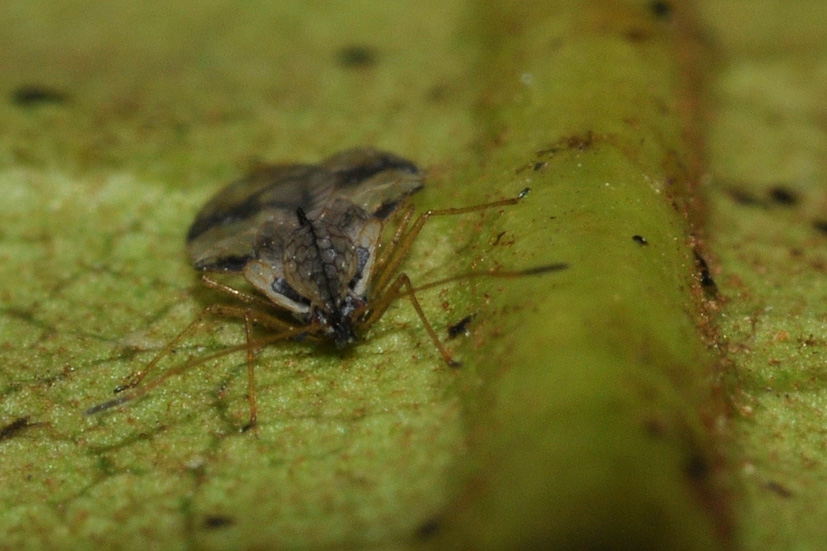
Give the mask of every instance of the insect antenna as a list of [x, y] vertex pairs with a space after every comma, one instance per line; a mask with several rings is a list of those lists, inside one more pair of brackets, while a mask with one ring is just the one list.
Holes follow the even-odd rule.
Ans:
[[[561, 271], [570, 267], [567, 263], [554, 263], [521, 270], [506, 270], [474, 271], [466, 272], [423, 284], [414, 288], [411, 292], [417, 293], [431, 288], [462, 280], [478, 278], [498, 278], [509, 279], [534, 275], [540, 275], [556, 271]], [[408, 292], [404, 292], [399, 296], [407, 296]]]
[[480, 277], [489, 277], [512, 278], [531, 275], [537, 275], [565, 269], [569, 266], [563, 263], [550, 264], [527, 269], [510, 271], [506, 270], [492, 271], [467, 272], [429, 283], [415, 288], [406, 273], [398, 274], [394, 280], [394, 274], [410, 250], [415, 240], [427, 222], [434, 217], [456, 215], [486, 210], [498, 207], [518, 204], [529, 192], [530, 188], [524, 188], [516, 197], [465, 207], [427, 210], [419, 215], [413, 223], [414, 206], [409, 204], [404, 210], [393, 236], [389, 250], [377, 262], [374, 290], [375, 298], [366, 318], [361, 322], [363, 327], [368, 327], [380, 319], [395, 300], [403, 297], [408, 298], [432, 341], [446, 364], [452, 368], [460, 365], [442, 343], [432, 325], [428, 320], [416, 296], [417, 292], [430, 288], [459, 280]]
[[398, 226], [395, 232], [387, 255], [377, 261], [376, 278], [374, 285], [375, 292], [381, 295], [392, 280], [393, 275], [409, 252], [415, 240], [428, 221], [434, 217], [457, 215], [486, 210], [498, 207], [514, 205], [520, 202], [529, 192], [531, 188], [524, 188], [516, 197], [465, 207], [438, 209], [432, 209], [421, 213], [411, 225], [414, 209], [414, 205], [409, 205], [405, 208]]
[[430, 338], [445, 362], [450, 367], [457, 367], [461, 365], [443, 345], [432, 325], [428, 320], [416, 296], [417, 292], [460, 280], [481, 277], [509, 278], [543, 274], [568, 268], [566, 263], [557, 263], [523, 270], [507, 271], [490, 271], [468, 272], [424, 284], [418, 287], [414, 287], [406, 273], [400, 274], [384, 295], [379, 299], [367, 318], [363, 323], [365, 327], [370, 326], [381, 318], [394, 301], [402, 297], [410, 299], [415, 310]]

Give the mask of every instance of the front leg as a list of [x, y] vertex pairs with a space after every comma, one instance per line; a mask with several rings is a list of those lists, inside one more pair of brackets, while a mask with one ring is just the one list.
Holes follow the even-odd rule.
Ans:
[[392, 241], [393, 249], [387, 252], [387, 257], [377, 269], [377, 273], [374, 282], [374, 290], [379, 294], [383, 294], [386, 286], [390, 283], [395, 272], [410, 250], [415, 240], [426, 224], [432, 217], [457, 215], [517, 204], [528, 194], [530, 188], [525, 188], [516, 197], [492, 202], [465, 207], [428, 210], [420, 214], [412, 224], [410, 224], [412, 210], [406, 209], [402, 222], [396, 232]]
[[450, 367], [456, 367], [460, 365], [442, 344], [432, 326], [425, 315], [419, 302], [415, 294], [415, 290], [408, 275], [402, 272], [388, 289], [386, 293], [375, 301], [369, 314], [364, 322], [364, 326], [368, 327], [380, 319], [385, 313], [390, 305], [398, 298], [405, 297], [409, 298], [416, 312], [434, 344], [446, 364]]

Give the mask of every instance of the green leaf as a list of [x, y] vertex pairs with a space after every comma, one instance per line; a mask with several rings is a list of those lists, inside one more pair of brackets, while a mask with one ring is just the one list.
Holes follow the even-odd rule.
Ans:
[[822, 550], [825, 540], [827, 477], [824, 461], [825, 366], [827, 282], [825, 266], [827, 196], [825, 192], [827, 147], [822, 119], [825, 88], [827, 4], [808, 0], [791, 5], [765, 1], [748, 6], [734, 2], [705, 2], [703, 12], [722, 62], [710, 79], [709, 184], [709, 229], [718, 267], [715, 278], [726, 300], [718, 316], [720, 343], [725, 355], [734, 411], [731, 430], [737, 446], [733, 477], [738, 483], [737, 517], [742, 548], [752, 550], [777, 549]]
[[[319, 5], [302, 2], [258, 5], [221, 2], [169, 4], [161, 15], [137, 3], [106, 2], [89, 11], [72, 2], [10, 2], [0, 9], [0, 43], [10, 99], [2, 105], [0, 237], [0, 405], [1, 533], [8, 548], [266, 548], [454, 546], [512, 548], [516, 546], [713, 549], [722, 545], [728, 517], [718, 479], [716, 448], [707, 424], [719, 414], [711, 365], [697, 326], [700, 290], [685, 217], [697, 144], [684, 138], [690, 93], [680, 78], [679, 51], [691, 44], [647, 2], [585, 3], [467, 2]], [[519, 205], [478, 214], [440, 218], [427, 225], [404, 267], [417, 285], [472, 270], [521, 269], [565, 261], [568, 270], [514, 279], [476, 278], [421, 292], [419, 298], [438, 331], [474, 313], [470, 337], [449, 343], [464, 366], [446, 369], [410, 307], [401, 300], [355, 349], [344, 353], [293, 342], [273, 345], [258, 357], [259, 429], [241, 434], [247, 415], [245, 358], [228, 356], [194, 368], [120, 409], [84, 416], [218, 296], [201, 287], [183, 252], [183, 234], [201, 202], [254, 159], [308, 162], [360, 143], [392, 150], [429, 168], [428, 188], [416, 199], [421, 208], [464, 206], [532, 191]], [[243, 342], [242, 325], [221, 320], [190, 338], [161, 369]], [[21, 94], [38, 86], [55, 94]]]

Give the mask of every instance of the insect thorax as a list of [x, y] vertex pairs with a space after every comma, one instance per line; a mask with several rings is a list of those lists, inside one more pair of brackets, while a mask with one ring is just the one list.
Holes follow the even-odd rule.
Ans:
[[258, 243], [256, 253], [259, 260], [251, 263], [244, 270], [245, 277], [276, 304], [293, 312], [305, 323], [317, 322], [329, 329], [338, 342], [342, 333], [352, 333], [349, 329], [352, 319], [365, 304], [369, 281], [383, 223], [360, 208], [344, 201], [337, 201], [319, 213], [305, 213], [299, 209], [296, 214], [299, 224], [288, 232], [278, 231], [268, 232], [269, 236]]
[[288, 285], [309, 301], [313, 306], [329, 311], [336, 310], [340, 302], [349, 290], [349, 283], [355, 279], [359, 266], [358, 255], [354, 241], [335, 224], [329, 223], [324, 216], [318, 220], [310, 220], [300, 209], [299, 214], [301, 220], [300, 225], [289, 237], [285, 244], [283, 256], [284, 277]]

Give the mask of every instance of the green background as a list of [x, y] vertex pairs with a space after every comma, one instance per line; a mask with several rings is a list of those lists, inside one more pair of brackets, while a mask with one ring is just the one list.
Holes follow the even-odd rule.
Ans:
[[[825, 242], [825, 49], [822, 2], [586, 2], [228, 2], [12, 2], [0, 5], [0, 410], [0, 549], [518, 548], [542, 545], [562, 549], [818, 549], [823, 538], [824, 450]], [[183, 251], [183, 236], [197, 209], [216, 190], [258, 160], [310, 162], [363, 143], [412, 158], [428, 170], [427, 188], [415, 198], [418, 208], [462, 206], [533, 191], [517, 206], [430, 222], [403, 268], [418, 284], [470, 270], [513, 269], [566, 261], [568, 271], [513, 280], [475, 279], [423, 292], [420, 299], [438, 331], [474, 312], [470, 335], [447, 343], [464, 365], [446, 369], [407, 303], [395, 305], [356, 348], [342, 354], [291, 341], [270, 347], [258, 356], [259, 429], [240, 434], [247, 412], [244, 358], [227, 357], [193, 369], [126, 407], [86, 418], [82, 410], [103, 400], [207, 305], [222, 298], [201, 286]], [[220, 321], [185, 342], [166, 366], [244, 341], [240, 324]], [[718, 292], [702, 286], [695, 251], [708, 259]]]

